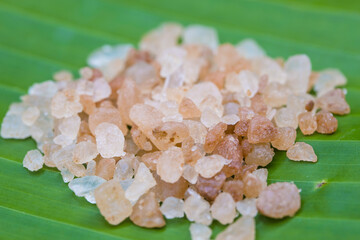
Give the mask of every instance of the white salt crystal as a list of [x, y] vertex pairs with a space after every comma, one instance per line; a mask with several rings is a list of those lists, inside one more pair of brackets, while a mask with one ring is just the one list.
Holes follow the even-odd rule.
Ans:
[[326, 69], [324, 70], [319, 72], [319, 76], [316, 82], [315, 81], [314, 90], [317, 92], [317, 96], [320, 96], [338, 86], [346, 84], [347, 80], [343, 73], [341, 72], [337, 69]]
[[[185, 59], [186, 54], [185, 50], [179, 47], [171, 47], [173, 48], [166, 49], [157, 59], [161, 67], [160, 75], [165, 78], [168, 77], [176, 71], [183, 63]], [[164, 86], [165, 89], [168, 86]]]
[[300, 54], [302, 55], [295, 55], [289, 58], [286, 62], [284, 66], [284, 70], [286, 71], [287, 75], [287, 83], [294, 93], [297, 94], [306, 93], [307, 91], [309, 79], [311, 72], [311, 64], [310, 60], [308, 56], [304, 54]]
[[84, 176], [86, 177], [77, 178], [71, 181], [68, 186], [74, 192], [76, 196], [81, 197], [85, 197], [87, 201], [94, 204], [96, 203], [94, 195], [94, 190], [103, 183], [107, 181], [106, 180], [100, 177], [96, 176]]
[[235, 46], [236, 49], [239, 54], [244, 57], [248, 59], [253, 59], [261, 57], [266, 56], [266, 54], [264, 50], [257, 44], [257, 42], [252, 39], [244, 39]]
[[94, 82], [94, 86], [93, 101], [96, 102], [100, 101], [110, 96], [111, 92], [111, 88], [107, 81], [103, 78], [97, 78]]
[[215, 199], [212, 205], [210, 210], [211, 210], [212, 217], [217, 220], [223, 225], [227, 224], [232, 223], [234, 219], [236, 216], [235, 203], [231, 195], [232, 194], [230, 194], [226, 192], [221, 192]]
[[75, 163], [80, 164], [89, 162], [96, 158], [97, 154], [98, 156], [97, 145], [90, 141], [83, 141], [76, 144], [73, 154], [73, 159]]
[[201, 122], [190, 120], [186, 120], [182, 122], [188, 127], [190, 135], [194, 140], [195, 143], [204, 144], [207, 133], [208, 132], [206, 128]]
[[225, 88], [229, 91], [234, 92], [238, 92], [251, 98], [256, 94], [259, 88], [259, 82], [258, 78], [255, 74], [248, 70], [243, 70], [238, 74], [234, 73], [230, 74], [226, 77], [225, 86]]
[[240, 119], [238, 115], [234, 114], [228, 114], [230, 115], [226, 115], [221, 118], [221, 122], [222, 122], [228, 125], [235, 125]]
[[50, 98], [54, 96], [58, 90], [58, 87], [56, 83], [50, 80], [40, 83], [36, 83], [31, 86], [28, 91], [29, 95], [41, 96], [45, 97]]
[[62, 177], [64, 182], [67, 183], [73, 180], [74, 178], [74, 174], [73, 174], [67, 169], [62, 169], [61, 172]]
[[200, 223], [206, 225], [210, 225], [212, 222], [212, 218], [210, 212], [210, 204], [199, 195], [197, 194], [193, 194], [186, 199], [184, 203], [184, 211], [187, 217], [190, 221], [195, 221], [196, 223]]
[[90, 176], [95, 175], [96, 167], [96, 161], [92, 160], [88, 162], [86, 166], [86, 171], [85, 175], [88, 176]]
[[230, 225], [222, 232], [217, 235], [216, 240], [233, 240], [237, 239], [246, 240], [255, 240], [255, 222], [254, 218], [246, 216], [240, 217], [237, 221]]
[[268, 77], [268, 81], [269, 83], [273, 82], [277, 82], [281, 84], [285, 83], [287, 79], [287, 75], [286, 73], [278, 63], [274, 60], [270, 58], [266, 57], [261, 57], [263, 58], [258, 58], [253, 61], [252, 65], [255, 72], [259, 76], [267, 75]]
[[197, 161], [195, 165], [195, 169], [202, 177], [206, 178], [210, 178], [214, 176], [222, 169], [224, 165], [230, 163], [230, 161], [226, 159], [219, 155], [213, 154], [214, 155], [205, 156], [201, 158]]
[[191, 239], [194, 240], [210, 240], [210, 239], [212, 232], [211, 228], [205, 225], [197, 223], [192, 223], [190, 226]]
[[35, 106], [30, 106], [32, 107], [28, 107], [23, 113], [21, 117], [23, 123], [28, 126], [32, 126], [36, 121], [40, 115], [40, 110]]
[[246, 198], [246, 199], [239, 201], [236, 203], [236, 207], [240, 214], [244, 216], [246, 216], [255, 217], [257, 214], [258, 213], [256, 205], [256, 199], [254, 198]]
[[194, 184], [197, 182], [198, 176], [199, 175], [191, 165], [186, 164], [184, 167], [183, 178], [187, 180], [189, 183]]
[[181, 199], [173, 197], [167, 197], [163, 202], [160, 208], [160, 210], [164, 216], [168, 219], [178, 218], [182, 218], [184, 215], [184, 201]]
[[22, 120], [21, 116], [26, 109], [27, 108], [23, 105], [18, 103], [13, 103], [10, 107], [8, 111], [3, 119], [1, 127], [1, 137], [4, 138], [24, 139], [30, 136], [30, 127], [25, 125]]
[[105, 66], [113, 60], [118, 59], [125, 59], [128, 53], [133, 47], [131, 44], [120, 44], [118, 45], [112, 46], [108, 45], [105, 45], [94, 51], [90, 54], [87, 60], [88, 63], [91, 67], [96, 68], [101, 68]]
[[210, 128], [214, 126], [220, 122], [221, 120], [221, 118], [212, 110], [208, 108], [206, 108], [202, 113], [200, 119], [201, 122], [205, 127]]
[[135, 157], [133, 154], [127, 154], [120, 160], [116, 163], [116, 166], [114, 174], [114, 178], [121, 180], [131, 179], [134, 175], [134, 171], [132, 167], [132, 162]]
[[81, 79], [77, 82], [76, 91], [78, 95], [84, 95], [93, 96], [94, 92], [94, 82], [86, 79]]
[[80, 128], [81, 121], [80, 117], [76, 114], [76, 115], [62, 119], [60, 124], [59, 127], [59, 131], [60, 131], [62, 135], [66, 136], [73, 140], [77, 137], [78, 132]]
[[218, 39], [217, 31], [213, 28], [205, 26], [199, 25], [189, 25], [189, 26], [185, 28], [183, 35], [183, 43], [186, 44], [195, 44], [204, 45], [208, 47], [213, 51], [215, 52], [217, 49], [219, 40]]
[[134, 178], [129, 178], [131, 179], [120, 180], [120, 183], [124, 191], [126, 191], [129, 187], [134, 182]]
[[39, 150], [35, 149], [37, 150], [32, 150], [28, 151], [24, 158], [23, 162], [23, 166], [29, 170], [32, 171], [37, 171], [43, 167], [44, 161], [43, 157]]
[[101, 155], [102, 157], [107, 158], [117, 157], [122, 156], [125, 154], [123, 150], [124, 148], [124, 140], [125, 142], [124, 136], [120, 129], [114, 124], [103, 122], [96, 127], [95, 132], [96, 142], [98, 151]]

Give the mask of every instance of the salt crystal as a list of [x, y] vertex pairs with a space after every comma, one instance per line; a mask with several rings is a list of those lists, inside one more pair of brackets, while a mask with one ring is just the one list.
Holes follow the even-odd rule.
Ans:
[[184, 167], [184, 170], [183, 175], [184, 179], [186, 179], [189, 183], [194, 184], [196, 183], [198, 178], [198, 174], [195, 170], [191, 165], [186, 164]]
[[338, 125], [338, 121], [337, 120], [333, 115], [333, 114], [324, 110], [319, 111], [321, 112], [316, 113], [316, 117], [317, 127], [316, 131], [323, 134], [330, 134], [334, 133], [337, 129]]
[[98, 151], [101, 155], [102, 157], [107, 158], [122, 156], [125, 154], [123, 150], [124, 148], [124, 141], [125, 141], [123, 133], [121, 131], [116, 125], [109, 123], [104, 122], [98, 125], [95, 130], [96, 142]]
[[65, 118], [73, 116], [73, 115], [82, 111], [82, 106], [80, 102], [80, 97], [76, 93], [74, 89], [68, 89], [66, 90], [55, 93], [57, 94], [52, 98], [51, 105], [51, 114], [56, 118]]
[[89, 141], [84, 141], [77, 144], [76, 145], [73, 154], [73, 158], [74, 162], [78, 164], [85, 163], [92, 161], [98, 154], [97, 148], [96, 144], [93, 143]]
[[96, 78], [94, 82], [94, 89], [93, 98], [94, 102], [98, 102], [110, 96], [111, 92], [111, 89], [107, 81], [103, 78]]
[[107, 45], [105, 45], [100, 48], [93, 51], [89, 56], [87, 60], [88, 63], [91, 67], [96, 68], [100, 68], [104, 67], [112, 61], [116, 59], [125, 59], [128, 53], [133, 47], [131, 44], [126, 44], [120, 45], [121, 44], [113, 46]]
[[162, 153], [158, 160], [157, 165], [157, 173], [161, 178], [163, 180], [166, 182], [173, 183], [177, 181], [182, 175], [183, 171], [183, 167], [184, 161], [183, 154], [181, 149], [177, 147], [172, 147]]
[[253, 164], [258, 165], [263, 167], [269, 164], [272, 160], [275, 154], [273, 148], [271, 148], [269, 143], [262, 143], [260, 144], [254, 144], [252, 149], [250, 153], [249, 152], [245, 158], [245, 160], [246, 164], [250, 165]]
[[49, 80], [41, 83], [36, 83], [31, 86], [28, 91], [29, 95], [40, 96], [50, 98], [54, 96], [58, 90], [57, 84], [54, 82]]
[[256, 94], [259, 88], [259, 81], [256, 75], [250, 71], [248, 70], [244, 70], [237, 74], [230, 74], [227, 76], [225, 84], [225, 88], [229, 91], [235, 92], [239, 92], [251, 98]]
[[276, 134], [275, 138], [271, 141], [272, 146], [277, 149], [280, 150], [286, 150], [290, 148], [290, 147], [294, 145], [296, 137], [296, 131], [294, 128], [290, 127], [281, 127], [283, 128], [278, 128]]
[[262, 168], [256, 170], [251, 173], [248, 172], [244, 177], [243, 179], [244, 185], [244, 193], [247, 198], [253, 198], [258, 197], [261, 192], [265, 189], [267, 185], [267, 181], [268, 171], [266, 168]]
[[252, 39], [244, 39], [235, 46], [238, 53], [248, 59], [253, 59], [262, 57], [267, 55], [266, 54], [265, 52], [257, 43], [257, 42]]
[[206, 108], [202, 113], [200, 118], [201, 122], [205, 127], [209, 128], [213, 127], [221, 121], [221, 119], [215, 112], [208, 108]]
[[291, 127], [295, 129], [297, 129], [298, 125], [298, 119], [296, 113], [295, 113], [290, 109], [283, 107], [285, 108], [280, 108], [276, 113], [274, 118], [275, 124], [276, 122], [277, 127]]
[[96, 165], [95, 175], [100, 177], [106, 180], [109, 180], [113, 178], [115, 169], [115, 160], [112, 158], [103, 158], [98, 161]]
[[235, 203], [232, 197], [229, 193], [223, 192], [218, 195], [212, 205], [210, 210], [211, 210], [212, 217], [217, 220], [222, 224], [227, 224], [232, 223], [234, 219], [236, 216]]
[[[18, 105], [16, 105], [12, 104], [9, 110], [3, 119], [1, 127], [1, 137], [6, 139], [10, 138], [19, 139], [24, 139], [30, 136], [30, 128], [24, 124], [22, 120], [21, 115], [25, 109], [22, 107], [14, 107]], [[17, 108], [19, 109], [14, 109]]]
[[244, 216], [240, 218], [237, 221], [230, 225], [222, 232], [217, 235], [216, 240], [233, 240], [237, 239], [246, 240], [255, 240], [255, 222], [254, 218], [248, 216]]
[[38, 118], [40, 114], [40, 112], [38, 108], [36, 107], [28, 107], [23, 113], [21, 116], [22, 121], [25, 125], [29, 126], [33, 125]]
[[96, 167], [96, 161], [92, 160], [88, 162], [86, 167], [86, 171], [85, 175], [87, 176], [91, 176], [95, 175]]
[[212, 232], [211, 228], [205, 225], [197, 223], [192, 223], [190, 226], [191, 239], [194, 240], [210, 240], [210, 239]]
[[285, 83], [287, 79], [287, 75], [286, 73], [278, 63], [274, 60], [270, 58], [266, 57], [261, 57], [263, 58], [258, 58], [253, 61], [253, 68], [255, 73], [259, 76], [267, 75], [268, 77], [268, 82], [271, 83], [276, 82], [281, 84]]
[[62, 177], [64, 182], [67, 183], [68, 183], [74, 179], [74, 174], [73, 174], [67, 169], [62, 169], [61, 172]]
[[57, 72], [53, 75], [53, 79], [58, 82], [68, 82], [73, 80], [73, 74], [71, 72], [64, 70], [60, 70], [62, 71]]
[[192, 88], [186, 93], [186, 97], [193, 101], [194, 102], [196, 106], [200, 107], [201, 103], [209, 96], [213, 96], [220, 104], [222, 101], [222, 96], [219, 90], [216, 85], [210, 82], [202, 82], [192, 86]]
[[320, 72], [319, 71], [319, 76], [314, 86], [314, 90], [316, 91], [318, 96], [320, 96], [333, 89], [338, 86], [346, 84], [347, 80], [345, 76], [339, 70], [335, 69], [327, 69]]
[[218, 38], [216, 30], [213, 28], [208, 27], [200, 25], [189, 25], [189, 26], [185, 28], [183, 35], [183, 43], [186, 44], [199, 44], [204, 45], [208, 47], [213, 51], [215, 52], [218, 46]]
[[228, 164], [230, 161], [226, 159], [219, 155], [213, 154], [213, 155], [202, 157], [204, 158], [199, 159], [195, 165], [195, 169], [201, 176], [206, 178], [210, 178], [214, 176], [222, 169], [224, 165]]
[[284, 68], [287, 74], [287, 83], [294, 93], [300, 94], [302, 93], [306, 93], [310, 75], [311, 73], [311, 64], [310, 60], [308, 56], [304, 54], [300, 54], [302, 55], [295, 55], [289, 58], [286, 62]]
[[86, 79], [80, 79], [77, 83], [76, 90], [77, 94], [82, 95], [93, 96], [94, 94], [94, 82]]
[[296, 161], [302, 161], [317, 162], [317, 157], [311, 145], [307, 144], [303, 142], [297, 142], [296, 144], [287, 150], [286, 156], [290, 159]]
[[221, 122], [222, 122], [228, 125], [234, 125], [240, 120], [239, 116], [238, 116], [235, 114], [228, 114], [230, 115], [226, 115], [221, 118]]
[[[165, 78], [169, 77], [172, 74], [182, 65], [185, 59], [186, 54], [185, 50], [179, 47], [173, 47], [163, 51], [161, 55], [157, 59], [161, 67], [160, 75]], [[168, 87], [168, 83], [167, 85], [165, 81], [164, 89]]]
[[140, 197], [141, 196], [147, 192], [148, 190], [156, 185], [156, 182], [153, 177], [151, 173], [144, 163], [140, 163], [139, 167], [137, 170], [134, 181], [125, 192], [125, 195], [127, 199], [133, 203], [135, 203]]
[[195, 194], [190, 196], [185, 200], [184, 205], [184, 211], [187, 217], [190, 221], [194, 221], [198, 223], [206, 225], [210, 225], [212, 222], [212, 218], [210, 212], [210, 204], [198, 195], [195, 195]]
[[188, 128], [190, 136], [194, 139], [195, 143], [205, 144], [205, 139], [207, 134], [207, 130], [205, 126], [200, 122], [191, 120], [186, 120], [183, 122]]
[[184, 201], [181, 199], [173, 197], [167, 197], [163, 202], [160, 208], [160, 210], [164, 216], [168, 219], [178, 218], [182, 218], [184, 215], [184, 209], [183, 211], [184, 205]]
[[114, 174], [114, 178], [116, 178], [122, 180], [131, 179], [134, 175], [134, 171], [132, 167], [132, 162], [135, 157], [135, 156], [131, 154], [128, 154], [126, 155], [116, 163], [115, 173]]
[[69, 137], [72, 140], [74, 140], [79, 132], [81, 121], [80, 117], [77, 114], [63, 119], [61, 119], [61, 122], [58, 128], [62, 135]]
[[44, 161], [42, 154], [37, 150], [32, 150], [28, 151], [24, 158], [23, 162], [23, 166], [29, 170], [32, 171], [37, 171], [43, 167]]
[[81, 197], [85, 197], [89, 202], [94, 204], [96, 203], [94, 195], [94, 190], [103, 183], [107, 181], [102, 178], [97, 176], [86, 176], [81, 178], [77, 178], [71, 181], [68, 186], [74, 192], [76, 196]]
[[236, 202], [236, 207], [239, 212], [242, 216], [256, 217], [257, 213], [258, 213], [256, 205], [256, 199], [254, 198], [246, 198], [246, 199]]

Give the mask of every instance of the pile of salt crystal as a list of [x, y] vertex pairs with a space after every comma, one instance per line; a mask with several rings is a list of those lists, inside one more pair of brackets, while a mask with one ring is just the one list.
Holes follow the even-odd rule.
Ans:
[[[129, 44], [103, 47], [93, 52], [88, 59], [89, 67], [81, 68], [79, 79], [74, 79], [70, 72], [62, 71], [55, 74], [53, 80], [33, 85], [19, 103], [12, 104], [2, 122], [1, 133], [2, 138], [24, 139], [30, 136], [37, 142], [39, 150], [30, 150], [24, 158], [23, 166], [31, 171], [37, 171], [44, 166], [57, 168], [76, 196], [83, 197], [91, 203], [96, 203], [101, 213], [110, 224], [119, 224], [128, 217], [137, 225], [148, 228], [162, 227], [166, 224], [163, 217], [168, 219], [185, 217], [191, 222], [190, 231], [192, 239], [201, 240], [210, 239], [212, 232], [208, 226], [215, 220], [223, 224], [231, 224], [215, 239], [255, 239], [255, 217], [258, 212], [271, 218], [281, 218], [294, 215], [300, 207], [299, 189], [292, 183], [277, 183], [267, 186], [267, 169], [257, 167], [266, 167], [274, 157], [274, 148], [285, 152], [289, 160], [316, 162], [317, 157], [312, 147], [304, 142], [295, 142], [297, 128], [306, 136], [314, 133], [331, 134], [337, 130], [337, 120], [332, 114], [342, 115], [350, 113], [350, 109], [345, 99], [345, 91], [335, 88], [346, 83], [346, 77], [335, 68], [313, 73], [310, 60], [305, 54], [293, 56], [286, 60], [270, 58], [254, 40], [246, 39], [234, 46], [230, 44], [220, 44], [215, 29], [199, 25], [182, 26], [175, 23], [166, 23], [146, 34], [140, 42], [138, 50]], [[311, 89], [315, 89], [316, 97], [310, 94]], [[239, 212], [242, 216], [236, 220]]]

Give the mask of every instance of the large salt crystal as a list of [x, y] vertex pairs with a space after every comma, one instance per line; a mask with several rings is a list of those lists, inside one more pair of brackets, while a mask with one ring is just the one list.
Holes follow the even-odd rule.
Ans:
[[229, 164], [230, 160], [228, 160], [219, 155], [214, 154], [212, 155], [206, 156], [198, 160], [195, 165], [195, 169], [202, 177], [206, 178], [210, 178], [214, 176], [222, 169], [224, 165]]
[[243, 178], [244, 186], [244, 193], [247, 198], [256, 198], [260, 194], [262, 190], [266, 188], [267, 184], [268, 170], [265, 168], [261, 168], [252, 172], [248, 172]]
[[135, 104], [130, 110], [130, 119], [138, 126], [140, 130], [146, 134], [150, 131], [155, 127], [160, 125], [162, 122], [163, 114], [157, 109], [153, 107], [146, 104]]
[[184, 159], [183, 154], [181, 148], [176, 147], [172, 147], [167, 150], [163, 152], [162, 153], [157, 162], [157, 173], [161, 178], [164, 181], [170, 183], [174, 183], [179, 180], [180, 177], [182, 176], [183, 170]]
[[[185, 59], [186, 53], [186, 52], [183, 48], [177, 47], [173, 47], [164, 51], [157, 59], [161, 67], [160, 75], [165, 78], [169, 77], [172, 74], [182, 65]], [[167, 82], [165, 82], [164, 88], [167, 88], [168, 86]]]
[[94, 82], [86, 79], [79, 79], [77, 83], [76, 89], [76, 93], [79, 95], [84, 95], [93, 96], [94, 92]]
[[207, 108], [205, 109], [204, 109], [201, 115], [200, 121], [205, 127], [209, 128], [213, 127], [221, 121], [221, 118], [212, 110], [208, 108]]
[[258, 76], [262, 76], [264, 75], [268, 76], [268, 81], [269, 83], [276, 82], [281, 84], [285, 83], [287, 79], [287, 75], [286, 73], [278, 63], [274, 60], [270, 58], [266, 57], [262, 57], [254, 60], [252, 65], [255, 72]]
[[[197, 84], [196, 84], [186, 93], [186, 97], [193, 101], [198, 108], [199, 106], [200, 110], [202, 110], [200, 107], [203, 101], [209, 96], [211, 96], [221, 105], [222, 100], [222, 96], [221, 93], [215, 84], [211, 82], [202, 82]], [[208, 107], [206, 106], [205, 106], [203, 107]]]
[[92, 160], [88, 162], [86, 166], [86, 171], [85, 175], [87, 176], [91, 176], [95, 175], [96, 167], [96, 161]]
[[83, 141], [76, 144], [73, 154], [73, 161], [78, 164], [87, 163], [93, 160], [98, 154], [97, 145], [89, 141]]
[[141, 40], [139, 47], [142, 50], [147, 51], [153, 54], [153, 55], [157, 55], [167, 49], [176, 46], [181, 35], [183, 30], [181, 25], [180, 25], [176, 23], [164, 23], [159, 27], [148, 32]]
[[225, 192], [223, 192], [218, 195], [212, 205], [210, 210], [211, 210], [212, 217], [217, 220], [223, 225], [227, 224], [232, 223], [234, 219], [236, 216], [235, 203], [232, 197], [229, 193]]
[[192, 223], [190, 226], [191, 239], [194, 240], [210, 240], [210, 239], [212, 232], [211, 228], [205, 225], [197, 223]]
[[40, 151], [36, 150], [31, 150], [29, 151], [28, 151], [24, 158], [23, 162], [23, 166], [29, 170], [32, 171], [37, 171], [42, 168], [44, 163], [44, 159]]
[[319, 71], [319, 76], [316, 82], [315, 81], [314, 89], [317, 93], [318, 97], [329, 91], [334, 89], [335, 87], [346, 84], [347, 80], [345, 76], [339, 70], [335, 69], [327, 69], [320, 72]]
[[129, 200], [125, 196], [124, 191], [118, 181], [114, 179], [109, 181], [102, 184], [97, 188], [96, 188], [94, 193], [97, 206], [101, 213], [110, 224], [115, 225], [119, 224], [124, 220], [131, 215], [132, 211], [132, 206]]
[[51, 102], [51, 114], [56, 118], [65, 118], [70, 117], [82, 111], [83, 108], [80, 102], [80, 96], [76, 94], [75, 90], [73, 89], [68, 89], [56, 93]]
[[96, 68], [102, 68], [104, 67], [112, 61], [118, 59], [125, 59], [128, 53], [134, 47], [130, 44], [120, 44], [118, 45], [113, 46], [107, 45], [105, 45], [100, 48], [93, 51], [89, 56], [87, 60], [88, 63], [91, 67]]
[[286, 156], [290, 159], [296, 161], [300, 161], [317, 162], [317, 157], [311, 145], [308, 144], [303, 142], [298, 142], [287, 150]]
[[168, 219], [178, 218], [182, 218], [184, 215], [184, 201], [181, 199], [173, 197], [167, 197], [163, 202], [160, 208], [160, 210], [164, 216]]
[[248, 216], [244, 216], [240, 218], [237, 221], [230, 225], [222, 232], [217, 235], [216, 240], [236, 240], [234, 239], [243, 240], [255, 240], [255, 222], [254, 218]]
[[129, 187], [126, 191], [125, 194], [126, 198], [133, 203], [134, 203], [144, 194], [151, 188], [156, 185], [156, 182], [152, 174], [148, 168], [146, 167], [144, 163], [140, 163], [140, 164], [137, 170], [134, 181]]
[[115, 173], [114, 174], [114, 178], [116, 178], [122, 180], [131, 179], [134, 175], [134, 171], [132, 167], [132, 163], [135, 157], [134, 155], [130, 154], [126, 154], [125, 156], [116, 163]]
[[61, 135], [56, 136], [53, 140], [54, 143], [63, 147], [69, 146], [70, 145], [74, 143], [74, 139], [71, 138], [65, 135], [59, 134]]
[[210, 212], [210, 204], [199, 195], [195, 193], [187, 198], [184, 203], [184, 211], [187, 217], [190, 221], [194, 221], [198, 223], [206, 225], [210, 225], [212, 222], [212, 218]]
[[74, 140], [79, 132], [81, 121], [80, 117], [76, 114], [76, 115], [62, 119], [60, 124], [59, 126], [59, 130], [61, 133], [63, 135], [68, 137], [72, 140]]
[[89, 115], [88, 123], [89, 125], [90, 130], [93, 135], [95, 135], [95, 130], [98, 125], [103, 122], [106, 122], [114, 124], [119, 127], [120, 130], [125, 134], [126, 134], [128, 130], [126, 126], [123, 122], [121, 118], [120, 112], [115, 108], [111, 106], [108, 107], [100, 106], [100, 108], [95, 109], [92, 114]]
[[1, 137], [4, 138], [24, 139], [30, 136], [31, 132], [30, 131], [30, 127], [24, 124], [21, 116], [26, 109], [26, 107], [22, 104], [16, 103], [12, 103], [8, 111], [3, 119], [1, 127]]
[[43, 97], [50, 98], [54, 96], [58, 90], [58, 87], [56, 83], [52, 81], [49, 81], [51, 80], [40, 83], [36, 83], [31, 86], [28, 91], [29, 95], [39, 96]]
[[81, 197], [85, 197], [87, 201], [94, 204], [96, 203], [94, 194], [94, 190], [99, 186], [105, 182], [107, 181], [102, 178], [97, 176], [83, 176], [85, 177], [77, 178], [75, 179], [70, 182], [68, 186], [74, 192], [76, 196]]
[[141, 92], [147, 93], [151, 92], [152, 88], [159, 82], [159, 80], [157, 76], [156, 70], [153, 65], [148, 63], [144, 61], [138, 61], [133, 65], [126, 70], [125, 75], [127, 77], [132, 79], [136, 84]]
[[199, 175], [196, 171], [193, 166], [186, 164], [184, 167], [183, 178], [187, 180], [189, 183], [194, 184], [197, 182], [198, 176]]
[[233, 73], [228, 75], [225, 82], [225, 88], [229, 91], [234, 92], [238, 92], [251, 98], [258, 92], [259, 88], [259, 81], [256, 75], [250, 71], [248, 70], [244, 70], [239, 73], [240, 74]]
[[215, 29], [213, 28], [208, 27], [200, 25], [189, 25], [189, 26], [185, 28], [183, 35], [183, 43], [186, 44], [195, 44], [204, 45], [208, 47], [213, 51], [215, 52], [217, 49], [219, 40], [218, 39], [217, 33]]
[[96, 78], [94, 82], [94, 87], [93, 100], [94, 102], [98, 102], [104, 99], [109, 97], [111, 93], [111, 89], [110, 86], [107, 81], [103, 78]]
[[222, 122], [228, 125], [235, 125], [240, 119], [238, 115], [234, 114], [228, 114], [230, 115], [226, 115], [221, 118], [221, 122]]
[[298, 116], [299, 114], [307, 111], [306, 108], [307, 104], [310, 102], [315, 102], [315, 101], [314, 97], [309, 94], [301, 94], [297, 95], [289, 95], [288, 99], [287, 100], [287, 108], [289, 109]]
[[254, 198], [246, 198], [246, 199], [236, 202], [236, 207], [239, 212], [242, 216], [245, 216], [256, 217], [257, 213], [258, 213], [256, 205], [256, 199]]
[[115, 125], [110, 123], [105, 122], [98, 125], [95, 130], [96, 141], [98, 152], [100, 153], [102, 157], [107, 158], [123, 156], [125, 154], [123, 150], [124, 150], [124, 140], [125, 142], [124, 136], [120, 129]]
[[188, 128], [190, 136], [193, 138], [195, 143], [204, 144], [207, 133], [208, 132], [206, 128], [201, 122], [190, 120], [186, 120], [182, 122], [188, 127]]
[[26, 109], [21, 116], [22, 121], [25, 125], [30, 126], [32, 126], [36, 121], [39, 118], [40, 114], [40, 110], [35, 106], [31, 106]]
[[284, 70], [286, 71], [287, 75], [287, 85], [291, 88], [293, 92], [297, 94], [306, 93], [311, 72], [311, 64], [310, 60], [308, 56], [304, 54], [300, 54], [302, 55], [295, 55], [289, 58], [286, 62], [284, 66]]
[[257, 42], [252, 39], [244, 39], [235, 46], [236, 49], [239, 54], [244, 57], [248, 59], [253, 59], [262, 57], [266, 56], [266, 54], [264, 50], [257, 44]]
[[294, 113], [291, 109], [284, 107], [279, 109], [278, 109], [274, 117], [275, 122], [278, 128], [279, 127], [291, 127], [295, 129], [297, 129], [298, 125], [298, 119], [296, 113]]

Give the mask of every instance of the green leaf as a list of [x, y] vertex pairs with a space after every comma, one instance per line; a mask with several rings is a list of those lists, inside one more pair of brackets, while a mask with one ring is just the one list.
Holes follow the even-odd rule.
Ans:
[[[267, 51], [269, 55], [285, 57], [302, 52], [309, 55], [315, 70], [331, 67], [338, 68], [348, 77], [347, 96], [352, 112], [349, 116], [339, 117], [339, 129], [335, 134], [328, 136], [316, 134], [307, 138], [299, 133], [298, 140], [310, 143], [320, 159], [317, 164], [292, 162], [287, 159], [284, 152], [278, 152], [269, 169], [269, 181], [294, 181], [301, 190], [302, 207], [295, 217], [281, 220], [273, 220], [260, 216], [256, 218], [257, 239], [359, 239], [360, 233], [360, 85], [360, 2], [351, 0], [341, 1], [280, 0], [264, 1], [202, 1], [184, 0], [180, 1], [76, 0], [0, 0], [0, 120], [4, 116], [10, 103], [18, 100], [32, 83], [50, 79], [53, 72], [64, 68], [74, 71], [83, 66], [89, 52], [106, 43], [137, 43], [143, 33], [165, 21], [175, 21], [185, 24], [196, 23], [213, 26], [218, 30], [221, 41], [235, 43], [244, 38], [250, 37], [256, 39]], [[26, 152], [36, 146], [30, 139], [22, 141], [0, 139], [0, 239], [65, 239], [189, 239], [188, 223], [185, 219], [167, 221], [166, 229], [150, 230], [135, 226], [128, 220], [119, 226], [110, 226], [102, 217], [96, 207], [75, 196], [62, 181], [59, 172], [48, 168], [32, 174], [21, 166], [22, 159]], [[224, 228], [215, 223], [214, 236]]]

